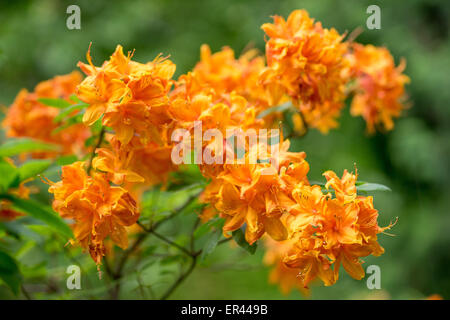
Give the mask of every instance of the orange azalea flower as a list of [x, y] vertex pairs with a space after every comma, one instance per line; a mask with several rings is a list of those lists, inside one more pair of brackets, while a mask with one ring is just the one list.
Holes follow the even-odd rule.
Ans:
[[[28, 137], [59, 145], [62, 149], [61, 154], [76, 154], [81, 155], [85, 153], [84, 141], [90, 136], [89, 130], [81, 124], [72, 125], [57, 132], [53, 131], [64, 124], [55, 122], [54, 119], [59, 113], [59, 109], [44, 105], [37, 100], [40, 98], [61, 98], [67, 100], [75, 91], [76, 86], [81, 82], [81, 75], [77, 71], [70, 74], [61, 76], [57, 76], [52, 79], [39, 83], [31, 93], [24, 89], [19, 92], [13, 104], [9, 107], [5, 118], [2, 125], [7, 129], [6, 134], [9, 137]], [[57, 153], [53, 152], [33, 153], [32, 157], [43, 158], [47, 158], [54, 157]]]
[[337, 126], [335, 119], [343, 105], [345, 94], [344, 90], [347, 82], [347, 63], [344, 57], [348, 45], [342, 41], [343, 37], [334, 29], [324, 29], [320, 22], [314, 22], [305, 10], [297, 10], [292, 12], [286, 20], [279, 16], [275, 16], [273, 24], [265, 23], [262, 28], [270, 39], [266, 42], [266, 54], [268, 66], [261, 76], [261, 80], [275, 95], [273, 103], [278, 103], [278, 99], [282, 97], [279, 91], [283, 91], [291, 97], [294, 104], [298, 106], [309, 126], [319, 128], [323, 133]]
[[327, 190], [331, 186], [335, 190], [336, 198], [345, 203], [353, 201], [356, 197], [357, 190], [356, 189], [357, 171], [355, 168], [355, 174], [350, 173], [345, 169], [341, 180], [333, 171], [327, 171], [323, 174], [328, 181], [325, 186]]
[[167, 131], [161, 129], [160, 136], [163, 137], [164, 145], [160, 145], [151, 141], [143, 145], [141, 138], [135, 137], [127, 144], [122, 144], [116, 136], [106, 137], [110, 144], [110, 149], [104, 148], [98, 149], [98, 156], [93, 159], [93, 167], [108, 174], [109, 179], [116, 184], [124, 184], [128, 190], [137, 184], [141, 187], [146, 187], [158, 184], [166, 184], [169, 179], [169, 173], [175, 171], [177, 166], [172, 163], [171, 157], [172, 147], [167, 144]]
[[161, 184], [166, 185], [169, 180], [169, 174], [176, 170], [177, 166], [172, 163], [171, 155], [172, 147], [168, 146], [160, 146], [157, 144], [151, 142], [134, 150], [134, 154], [130, 163], [130, 169], [142, 176], [145, 180], [145, 185], [152, 185]]
[[115, 155], [113, 151], [105, 148], [101, 148], [96, 150], [97, 156], [93, 159], [92, 166], [96, 169], [108, 173], [108, 179], [119, 186], [125, 182], [137, 183], [135, 182], [144, 182], [144, 178], [139, 175], [138, 174], [126, 169], [127, 168], [133, 154], [134, 153], [129, 153], [127, 159], [121, 159]]
[[289, 251], [293, 244], [291, 240], [279, 241], [275, 241], [268, 237], [264, 237], [264, 243], [266, 250], [264, 257], [264, 264], [271, 266], [273, 267], [269, 275], [269, 282], [279, 285], [281, 291], [284, 295], [288, 295], [294, 288], [300, 291], [303, 295], [308, 296], [310, 295], [309, 289], [305, 287], [300, 277], [300, 269], [289, 268], [283, 263], [283, 259]]
[[352, 45], [353, 53], [349, 56], [352, 66], [353, 73], [357, 80], [357, 89], [351, 105], [351, 113], [355, 116], [361, 115], [365, 119], [369, 133], [374, 133], [376, 125], [382, 125], [386, 130], [390, 130], [394, 127], [393, 118], [400, 117], [401, 111], [406, 108], [402, 102], [405, 94], [404, 85], [409, 82], [409, 78], [402, 73], [405, 67], [405, 63], [402, 59], [400, 66], [396, 67], [392, 56], [386, 48], [375, 47], [371, 45], [364, 46], [356, 43]]
[[206, 202], [210, 202], [219, 213], [226, 220], [223, 229], [225, 237], [231, 232], [240, 228], [245, 224], [246, 228], [245, 234], [247, 242], [251, 244], [257, 241], [266, 231], [274, 240], [284, 240], [287, 236], [287, 231], [280, 218], [295, 203], [289, 194], [293, 185], [307, 183], [306, 174], [309, 168], [304, 158], [305, 153], [293, 153], [286, 151], [289, 147], [289, 141], [285, 140], [282, 145], [281, 150], [277, 157], [279, 162], [280, 169], [276, 169], [271, 163], [261, 163], [253, 164], [249, 159], [256, 150], [262, 150], [262, 145], [253, 145], [246, 155], [246, 161], [242, 164], [227, 164], [223, 165], [221, 172], [216, 174], [212, 184], [207, 187], [201, 199]]
[[124, 55], [120, 44], [109, 60], [100, 67], [95, 67], [92, 63], [89, 50], [87, 54], [88, 65], [79, 62], [79, 67], [89, 76], [78, 86], [77, 93], [79, 98], [90, 105], [85, 114], [83, 120], [86, 124], [91, 125], [103, 115], [103, 125], [108, 126], [114, 129], [119, 140], [124, 144], [129, 143], [133, 136], [137, 135], [145, 142], [158, 140], [157, 129], [152, 127], [168, 123], [170, 119], [166, 112], [169, 100], [167, 96], [172, 84], [171, 78], [175, 70], [175, 65], [169, 60], [159, 56], [153, 61], [146, 64], [137, 63], [131, 60], [133, 54]]
[[259, 83], [259, 75], [265, 66], [264, 60], [264, 56], [259, 56], [257, 50], [249, 50], [236, 60], [233, 50], [229, 47], [225, 47], [219, 52], [212, 54], [208, 45], [202, 45], [200, 62], [193, 68], [192, 75], [202, 86], [212, 88], [217, 95], [234, 92], [244, 97], [255, 106], [265, 108], [268, 104], [268, 97], [266, 91]]
[[135, 201], [127, 191], [120, 187], [110, 185], [104, 173], [94, 173], [92, 177], [87, 175], [83, 162], [76, 162], [62, 168], [62, 180], [56, 183], [50, 183], [49, 192], [54, 194], [53, 208], [64, 218], [74, 219], [73, 229], [76, 240], [83, 248], [88, 250], [95, 263], [100, 264], [105, 252], [104, 240], [109, 236], [111, 240], [123, 249], [128, 248], [128, 239], [125, 227], [133, 225], [137, 221], [139, 214]]
[[293, 197], [296, 202], [283, 221], [289, 230], [289, 239], [293, 241], [293, 246], [283, 260], [287, 267], [301, 268], [301, 275], [304, 285], [308, 286], [309, 282], [316, 278], [321, 279], [325, 285], [332, 285], [337, 281], [341, 264], [350, 276], [358, 280], [364, 277], [364, 271], [361, 265], [360, 258], [370, 255], [379, 256], [385, 251], [377, 242], [377, 235], [393, 225], [382, 228], [377, 225], [378, 210], [374, 209], [372, 197], [357, 196], [355, 184], [356, 176], [345, 171], [342, 179], [338, 178], [334, 172], [328, 170], [325, 174], [328, 180], [327, 188], [331, 186], [334, 190], [335, 198], [330, 193], [323, 194], [320, 186], [299, 185], [293, 192]]

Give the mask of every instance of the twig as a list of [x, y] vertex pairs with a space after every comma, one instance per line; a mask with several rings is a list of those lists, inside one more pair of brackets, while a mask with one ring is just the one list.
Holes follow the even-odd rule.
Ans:
[[154, 229], [153, 230], [159, 227], [164, 223], [170, 220], [176, 216], [185, 209], [191, 204], [193, 200], [197, 199], [197, 198], [201, 193], [204, 190], [200, 190], [202, 191], [197, 192], [189, 197], [186, 201], [185, 203], [184, 203], [179, 207], [172, 211], [172, 213], [164, 219], [153, 224], [150, 228], [150, 229]]
[[162, 300], [166, 300], [178, 287], [192, 272], [195, 268], [197, 261], [197, 256], [193, 256], [192, 259], [191, 263], [188, 269], [177, 278], [176, 280], [167, 290], [161, 297], [160, 299]]
[[92, 151], [90, 156], [89, 163], [87, 170], [88, 175], [89, 174], [92, 168], [92, 163], [95, 156], [96, 150], [98, 148], [101, 146], [104, 136], [105, 132], [105, 127], [102, 126], [101, 131], [100, 131], [98, 140], [96, 145]]
[[21, 290], [23, 294], [27, 300], [33, 300], [31, 296], [28, 292], [23, 284], [21, 286]]
[[161, 240], [174, 247], [178, 249], [184, 253], [189, 256], [193, 256], [193, 253], [185, 248], [172, 241], [164, 236], [156, 232], [156, 231], [152, 229], [148, 231], [151, 234], [155, 236]]
[[299, 111], [299, 114], [302, 121], [304, 127], [304, 131], [303, 131], [302, 135], [299, 136], [302, 137], [306, 135], [308, 133], [309, 129], [308, 125], [302, 112], [303, 111]]
[[173, 211], [171, 215], [148, 228], [142, 225], [142, 223], [138, 221], [137, 224], [141, 226], [145, 233], [141, 233], [131, 247], [126, 250], [119, 261], [117, 267], [115, 271], [111, 270], [108, 265], [105, 264], [105, 269], [107, 273], [113, 280], [117, 280], [115, 285], [110, 292], [111, 299], [115, 300], [118, 299], [119, 294], [121, 286], [120, 281], [118, 281], [123, 275], [123, 270], [130, 255], [135, 252], [147, 237], [148, 235], [153, 234], [168, 243], [177, 247], [182, 248], [184, 253], [188, 252], [189, 256], [192, 256], [191, 252], [189, 252], [184, 248], [175, 243], [170, 240], [159, 234], [155, 234], [154, 230], [159, 227], [165, 222], [171, 219], [191, 204], [193, 200], [197, 198], [200, 192], [199, 192], [187, 198], [189, 199], [179, 207]]

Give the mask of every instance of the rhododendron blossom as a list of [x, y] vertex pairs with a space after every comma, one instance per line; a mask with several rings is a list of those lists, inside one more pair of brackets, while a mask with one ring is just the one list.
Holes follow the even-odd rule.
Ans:
[[[97, 66], [92, 63], [90, 45], [86, 55], [87, 63], [79, 62], [78, 66], [86, 77], [76, 72], [40, 83], [32, 93], [23, 90], [18, 94], [3, 123], [10, 137], [30, 137], [60, 145], [63, 151], [57, 153], [36, 153], [35, 157], [54, 158], [58, 155], [76, 154], [77, 161], [61, 166], [60, 181], [53, 182], [42, 177], [50, 186], [48, 190], [53, 196], [53, 209], [70, 224], [73, 231], [71, 242], [88, 252], [99, 269], [106, 255], [115, 255], [113, 247], [129, 248], [129, 232], [137, 236], [129, 250], [122, 253], [125, 259], [140, 246], [142, 233], [152, 234], [191, 257], [194, 264], [201, 251], [196, 251], [193, 234], [190, 250], [154, 231], [162, 222], [173, 218], [178, 212], [165, 212], [156, 218], [153, 214], [141, 215], [148, 207], [148, 203], [139, 201], [151, 192], [173, 189], [186, 164], [194, 164], [199, 172], [195, 183], [180, 184], [182, 188], [201, 189], [194, 197], [200, 203], [190, 215], [200, 219], [195, 224], [214, 225], [219, 237], [237, 239], [242, 231], [241, 246], [253, 248], [262, 237], [267, 248], [265, 263], [273, 267], [269, 280], [279, 284], [284, 294], [296, 288], [307, 295], [312, 280], [320, 279], [327, 287], [337, 282], [341, 265], [351, 277], [359, 280], [364, 277], [362, 257], [379, 256], [384, 252], [378, 241], [379, 235], [393, 226], [380, 227], [372, 196], [360, 192], [357, 172], [344, 171], [341, 178], [332, 170], [324, 171], [322, 183], [309, 178], [310, 167], [321, 167], [309, 159], [305, 152], [291, 148], [292, 141], [314, 128], [325, 134], [336, 127], [347, 98], [352, 98], [350, 113], [363, 117], [371, 134], [379, 125], [388, 130], [393, 128], [393, 118], [399, 117], [404, 107], [404, 85], [410, 80], [403, 74], [404, 62], [396, 67], [393, 58], [387, 49], [360, 45], [332, 28], [325, 28], [304, 10], [294, 10], [287, 19], [277, 16], [262, 26], [266, 36], [265, 53], [250, 49], [237, 56], [229, 46], [213, 53], [208, 45], [201, 46], [199, 62], [188, 72], [174, 79], [176, 64], [160, 53], [151, 61], [143, 63], [133, 60], [138, 57], [133, 50], [125, 54], [119, 44], [108, 60]], [[80, 102], [75, 109], [62, 110], [46, 105], [41, 97]], [[7, 200], [1, 200], [0, 219], [11, 219], [17, 215]], [[57, 121], [62, 113], [77, 116], [82, 120], [67, 124]], [[8, 190], [22, 198], [28, 197], [26, 186]], [[112, 273], [114, 281], [121, 278], [125, 260]], [[187, 202], [179, 211], [188, 210], [191, 203]]]

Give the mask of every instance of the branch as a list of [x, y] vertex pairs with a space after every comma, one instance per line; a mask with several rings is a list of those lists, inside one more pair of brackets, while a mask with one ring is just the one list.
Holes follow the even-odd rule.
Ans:
[[[130, 255], [135, 252], [144, 241], [148, 235], [153, 234], [157, 237], [173, 246], [174, 246], [181, 250], [185, 253], [192, 257], [194, 254], [188, 251], [184, 248], [175, 243], [161, 235], [159, 233], [155, 234], [155, 229], [161, 226], [165, 222], [171, 219], [191, 204], [193, 200], [197, 198], [201, 191], [190, 196], [186, 202], [179, 207], [175, 209], [171, 215], [160, 221], [156, 223], [150, 228], [146, 228], [142, 223], [138, 221], [137, 223], [146, 233], [141, 233], [131, 247], [126, 250], [119, 261], [117, 267], [115, 271], [111, 270], [110, 266], [105, 263], [105, 269], [107, 273], [113, 280], [119, 280], [123, 275], [123, 270]], [[120, 281], [117, 281], [113, 289], [110, 291], [111, 299], [115, 300], [118, 298], [121, 286]]]
[[195, 267], [197, 262], [197, 256], [193, 256], [192, 259], [191, 263], [188, 269], [177, 278], [177, 279], [160, 298], [162, 300], [166, 300], [177, 288], [187, 277], [191, 274]]
[[96, 145], [92, 151], [90, 156], [89, 163], [87, 170], [88, 175], [89, 174], [92, 168], [92, 162], [95, 156], [96, 149], [100, 147], [103, 141], [103, 140], [105, 133], [105, 128], [102, 126], [101, 130], [99, 134], [99, 138]]
[[155, 223], [151, 226], [149, 230], [154, 230], [159, 227], [164, 223], [170, 220], [176, 216], [190, 205], [194, 200], [198, 198], [198, 196], [204, 191], [202, 190], [199, 191], [189, 197], [181, 206], [173, 210], [171, 214], [164, 219]]

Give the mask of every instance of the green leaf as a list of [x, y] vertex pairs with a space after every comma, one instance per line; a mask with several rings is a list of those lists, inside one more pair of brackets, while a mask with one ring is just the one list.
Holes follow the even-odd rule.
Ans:
[[194, 238], [196, 239], [200, 238], [210, 232], [212, 228], [220, 228], [222, 224], [223, 226], [224, 220], [225, 219], [218, 218], [214, 218], [202, 224], [194, 231]]
[[291, 102], [287, 102], [287, 103], [277, 106], [272, 107], [264, 110], [257, 115], [257, 118], [263, 118], [273, 113], [279, 112], [283, 112], [293, 108]]
[[38, 101], [43, 104], [47, 106], [63, 109], [69, 107], [71, 104], [67, 101], [63, 99], [53, 98], [39, 98]]
[[222, 229], [218, 229], [211, 233], [209, 237], [205, 243], [200, 256], [200, 262], [204, 261], [206, 257], [212, 253], [215, 249], [220, 239], [222, 234]]
[[375, 183], [359, 182], [357, 184], [357, 191], [360, 192], [380, 191], [392, 191], [390, 188], [384, 185]]
[[10, 225], [10, 223], [6, 222], [0, 222], [0, 230], [2, 230], [8, 235], [9, 235], [14, 238], [18, 240], [20, 239], [20, 235], [15, 228]]
[[20, 181], [19, 180], [19, 174], [17, 169], [13, 166], [7, 162], [3, 160], [4, 161], [0, 161], [0, 192], [4, 192], [6, 193], [9, 188], [13, 186], [18, 186]]
[[0, 146], [0, 157], [9, 157], [28, 152], [56, 151], [60, 150], [60, 146], [28, 138], [20, 138], [16, 139], [10, 139]]
[[0, 277], [11, 289], [16, 295], [19, 293], [19, 290], [22, 279], [18, 266], [15, 260], [7, 253], [1, 250], [0, 251]]
[[82, 123], [83, 114], [78, 114], [76, 115], [75, 115], [66, 119], [64, 124], [54, 129], [51, 133], [53, 135], [58, 133], [73, 125], [75, 125], [81, 123]]
[[62, 235], [67, 238], [73, 238], [73, 234], [70, 228], [52, 209], [40, 203], [30, 199], [22, 199], [12, 195], [8, 195], [2, 194], [0, 197], [9, 200], [13, 203], [13, 207], [20, 211], [24, 212], [37, 219], [44, 222]]
[[46, 170], [51, 164], [52, 162], [49, 160], [31, 160], [20, 166], [18, 170], [20, 178], [20, 181], [23, 181], [29, 178], [34, 177], [39, 174]]
[[314, 185], [325, 186], [325, 183], [323, 182], [310, 180], [310, 182], [309, 180], [310, 185]]
[[70, 100], [76, 103], [84, 103], [74, 94], [72, 94], [69, 98]]
[[257, 248], [257, 246], [256, 241], [253, 245], [249, 245], [245, 238], [245, 236], [242, 230], [240, 229], [233, 231], [232, 234], [233, 239], [240, 247], [244, 249], [248, 252], [253, 255], [255, 252]]
[[159, 263], [163, 266], [172, 264], [177, 263], [184, 258], [184, 256], [180, 254], [176, 254], [178, 255], [170, 255], [161, 259]]
[[68, 107], [61, 110], [60, 112], [53, 120], [54, 123], [57, 123], [61, 121], [65, 118], [73, 113], [74, 111], [79, 110], [80, 110], [89, 106], [88, 104], [83, 103], [79, 103], [77, 104], [71, 105]]
[[168, 191], [178, 191], [190, 186], [203, 186], [208, 182], [203, 176], [200, 171], [197, 165], [191, 164], [187, 164], [189, 165], [184, 165], [180, 166], [179, 170], [175, 171], [176, 172], [171, 173], [172, 180], [171, 184], [167, 188]]
[[62, 166], [71, 164], [77, 161], [79, 161], [78, 160], [77, 156], [73, 155], [65, 155], [67, 156], [62, 156], [57, 159], [56, 162], [57, 165]]

